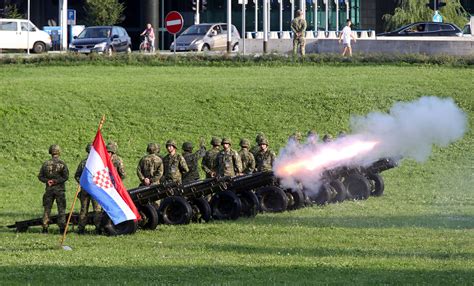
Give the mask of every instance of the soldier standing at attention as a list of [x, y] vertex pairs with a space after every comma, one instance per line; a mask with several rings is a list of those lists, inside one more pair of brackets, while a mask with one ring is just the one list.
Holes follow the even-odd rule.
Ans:
[[168, 140], [166, 143], [166, 147], [169, 154], [165, 156], [163, 160], [164, 168], [164, 175], [163, 177], [165, 182], [173, 182], [177, 184], [182, 184], [182, 178], [183, 174], [188, 172], [189, 169], [183, 156], [176, 152], [177, 147], [176, 146], [176, 142], [173, 140]]
[[118, 146], [116, 142], [110, 141], [107, 145], [106, 147], [109, 154], [111, 158], [111, 160], [118, 173], [118, 174], [122, 180], [124, 179], [126, 175], [122, 158], [121, 157], [117, 155]]
[[296, 13], [296, 17], [292, 20], [291, 24], [291, 28], [293, 33], [293, 56], [296, 57], [297, 55], [298, 46], [300, 47], [300, 51], [302, 56], [304, 57], [305, 55], [305, 33], [307, 26], [306, 20], [305, 20], [303, 16], [303, 12], [301, 10], [297, 10]]
[[261, 172], [266, 171], [272, 171], [273, 164], [276, 157], [275, 153], [272, 151], [268, 149], [268, 140], [264, 138], [265, 139], [261, 139], [259, 143], [260, 149], [255, 159], [256, 161], [256, 167], [257, 171]]
[[[91, 197], [85, 190], [81, 188], [81, 190], [79, 194], [79, 198], [81, 203], [81, 207], [79, 217], [78, 230], [78, 234], [85, 234], [85, 227], [87, 223], [87, 216], [90, 203], [92, 200], [92, 204], [94, 212], [94, 224], [96, 228], [96, 232], [100, 233], [101, 209], [100, 205], [94, 200]], [[75, 175], [75, 179], [79, 184], [79, 182], [87, 161], [87, 157], [81, 161], [76, 170]], [[89, 143], [86, 147], [86, 152], [89, 153], [91, 149], [92, 144]]]
[[154, 143], [148, 143], [147, 150], [148, 154], [141, 158], [137, 167], [137, 175], [140, 181], [140, 186], [146, 186], [159, 184], [160, 180], [163, 175], [164, 170], [163, 165], [163, 161], [158, 155], [160, 148], [158, 144]]
[[261, 139], [266, 138], [266, 137], [263, 132], [259, 132], [256, 137], [255, 141], [256, 145], [251, 148], [250, 151], [253, 154], [254, 158], [255, 158], [260, 149], [259, 145], [257, 144], [259, 143]]
[[195, 181], [200, 179], [198, 168], [199, 160], [204, 157], [206, 153], [206, 149], [204, 145], [203, 138], [200, 141], [200, 149], [194, 153], [192, 153], [193, 149], [193, 146], [191, 142], [187, 142], [183, 143], [182, 147], [183, 151], [182, 155], [186, 161], [189, 171], [183, 175], [183, 183], [187, 183]]
[[46, 185], [43, 197], [43, 203], [44, 211], [42, 225], [42, 233], [47, 233], [49, 224], [51, 209], [55, 199], [56, 200], [58, 211], [58, 225], [61, 233], [65, 231], [66, 217], [65, 212], [66, 206], [65, 187], [65, 183], [68, 179], [69, 173], [67, 166], [59, 157], [60, 153], [60, 149], [58, 145], [51, 145], [49, 149], [49, 153], [53, 157], [49, 160], [44, 162], [39, 172], [38, 179]]
[[254, 172], [255, 168], [255, 159], [253, 154], [249, 152], [250, 141], [247, 139], [241, 139], [240, 142], [241, 149], [238, 153], [241, 159], [243, 172], [245, 174], [250, 174]]
[[220, 151], [221, 140], [217, 137], [213, 137], [210, 143], [213, 147], [208, 151], [207, 151], [202, 161], [202, 168], [206, 174], [206, 178], [211, 178], [216, 176], [216, 168], [215, 164], [217, 155]]
[[242, 163], [240, 157], [237, 152], [231, 149], [231, 140], [227, 138], [223, 138], [222, 142], [223, 150], [220, 151], [216, 158], [216, 163], [217, 175], [221, 177], [226, 176], [234, 177], [234, 176], [242, 174]]

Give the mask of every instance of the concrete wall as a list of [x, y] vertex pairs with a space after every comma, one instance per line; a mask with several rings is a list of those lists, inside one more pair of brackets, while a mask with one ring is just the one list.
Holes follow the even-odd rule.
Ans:
[[[455, 39], [441, 39], [431, 40], [397, 39], [385, 37], [380, 37], [375, 40], [363, 39], [358, 40], [353, 46], [353, 53], [377, 53], [400, 54], [415, 54], [419, 53], [431, 55], [438, 55], [442, 54], [462, 56], [467, 55], [474, 55], [474, 38], [470, 39], [457, 38]], [[334, 39], [312, 39], [306, 41], [306, 53], [337, 53], [341, 52], [342, 46]], [[268, 41], [268, 51], [277, 53], [292, 54], [292, 40], [284, 39], [273, 39]], [[262, 53], [263, 47], [263, 40], [251, 39], [245, 41], [245, 47], [246, 53]], [[240, 40], [240, 51], [242, 51], [242, 40]]]

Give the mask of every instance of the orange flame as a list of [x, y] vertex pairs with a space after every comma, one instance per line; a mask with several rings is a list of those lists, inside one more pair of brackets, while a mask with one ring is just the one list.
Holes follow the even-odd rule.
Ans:
[[357, 141], [344, 146], [329, 144], [325, 146], [324, 145], [318, 150], [316, 154], [310, 156], [309, 158], [293, 160], [281, 167], [276, 172], [283, 176], [290, 176], [294, 174], [306, 171], [313, 171], [317, 169], [321, 169], [336, 165], [337, 163], [348, 160], [367, 152], [373, 149], [378, 143], [377, 141]]

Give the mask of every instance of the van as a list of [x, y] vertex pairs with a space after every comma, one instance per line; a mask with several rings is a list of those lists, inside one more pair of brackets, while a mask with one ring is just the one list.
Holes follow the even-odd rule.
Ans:
[[[0, 49], [22, 49], [24, 50], [29, 49], [36, 53], [42, 53], [51, 49], [52, 44], [50, 35], [36, 27], [32, 22], [24, 19], [0, 19]], [[28, 38], [28, 28], [29, 30], [29, 41]]]
[[471, 16], [470, 21], [464, 26], [463, 31], [463, 36], [468, 37], [473, 37], [474, 35], [474, 16]]

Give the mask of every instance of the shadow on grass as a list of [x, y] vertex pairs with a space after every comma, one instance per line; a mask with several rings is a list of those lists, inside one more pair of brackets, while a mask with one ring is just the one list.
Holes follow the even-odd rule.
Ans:
[[126, 284], [140, 285], [147, 284], [236, 284], [240, 285], [251, 284], [319, 284], [335, 283], [340, 284], [427, 284], [456, 285], [472, 283], [472, 272], [462, 270], [444, 269], [435, 270], [391, 269], [376, 268], [378, 269], [359, 268], [352, 266], [332, 266], [317, 264], [313, 267], [293, 265], [289, 266], [264, 266], [224, 265], [179, 265], [171, 266], [157, 264], [153, 266], [111, 266], [107, 267], [75, 265], [69, 266], [45, 265], [0, 266], [0, 281], [6, 284], [50, 284], [56, 285], [69, 284], [86, 284], [91, 283], [99, 285]]

